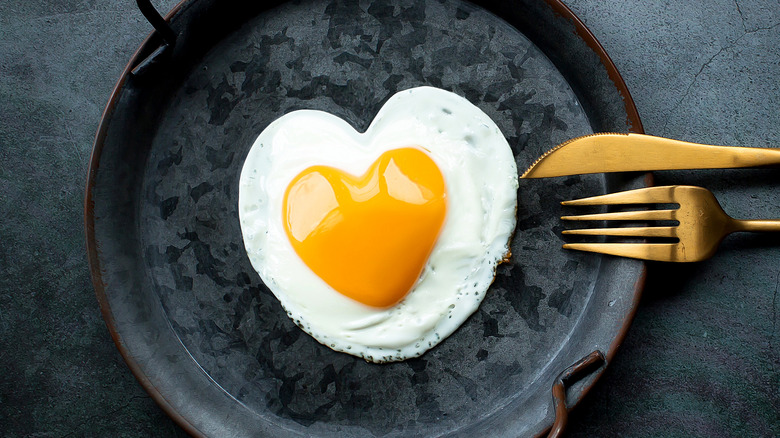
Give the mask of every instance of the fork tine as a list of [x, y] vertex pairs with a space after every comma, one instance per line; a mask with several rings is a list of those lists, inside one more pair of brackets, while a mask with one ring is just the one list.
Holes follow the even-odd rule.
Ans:
[[672, 197], [674, 190], [674, 186], [658, 186], [608, 194], [574, 200], [563, 201], [562, 205], [582, 206], [593, 205], [620, 204], [640, 204], [663, 203], [672, 202]]
[[638, 211], [616, 212], [605, 213], [589, 214], [570, 216], [561, 216], [562, 220], [619, 220], [635, 220], [639, 221], [658, 220], [674, 220], [675, 212], [677, 210], [642, 210]]
[[621, 228], [604, 228], [582, 229], [563, 230], [561, 234], [574, 235], [611, 236], [644, 237], [663, 237], [670, 238], [677, 237], [677, 232], [676, 227], [623, 227]]
[[651, 244], [637, 243], [572, 243], [563, 245], [563, 249], [568, 249], [606, 254], [616, 256], [655, 261], [682, 261], [676, 254], [676, 244], [658, 243]]

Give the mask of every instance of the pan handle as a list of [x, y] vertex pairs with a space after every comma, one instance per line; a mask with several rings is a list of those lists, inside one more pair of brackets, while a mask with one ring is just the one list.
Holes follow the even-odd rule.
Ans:
[[175, 33], [164, 19], [153, 6], [150, 0], [137, 0], [137, 5], [144, 16], [160, 35], [168, 46], [174, 46], [177, 38]]
[[135, 77], [141, 77], [155, 65], [160, 64], [169, 57], [176, 42], [177, 36], [166, 20], [162, 17], [152, 5], [150, 0], [136, 0], [138, 6], [140, 10], [145, 17], [154, 28], [156, 33], [159, 34], [163, 41], [159, 47], [134, 66], [130, 73]]
[[552, 391], [553, 405], [555, 409], [555, 419], [547, 438], [557, 438], [561, 436], [567, 424], [568, 418], [568, 410], [566, 404], [566, 387], [574, 383], [586, 375], [598, 368], [606, 364], [606, 359], [602, 351], [596, 350], [581, 359], [560, 373], [553, 383]]

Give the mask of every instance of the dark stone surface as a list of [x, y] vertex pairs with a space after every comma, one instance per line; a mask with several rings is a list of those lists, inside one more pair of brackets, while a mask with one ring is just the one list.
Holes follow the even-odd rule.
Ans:
[[[778, 312], [780, 283], [780, 238], [776, 235], [731, 235], [711, 260], [689, 265], [650, 264], [646, 290], [629, 334], [603, 379], [573, 415], [572, 436], [780, 436], [780, 365]], [[568, 3], [596, 35], [620, 70], [636, 103], [647, 133], [702, 143], [780, 148], [780, 5], [777, 1], [635, 2], [618, 7], [607, 7], [601, 2], [575, 0]], [[656, 172], [656, 184], [687, 184], [705, 186], [713, 191], [726, 211], [737, 218], [780, 218], [780, 170], [721, 170]]]
[[[4, 219], [0, 228], [0, 396], [0, 428], [6, 436], [184, 436], [135, 382], [112, 343], [95, 302], [84, 254], [82, 216], [83, 185], [87, 160], [100, 112], [123, 65], [149, 29], [132, 2], [110, 5], [91, 1], [23, 2], [0, 3], [0, 203]], [[777, 292], [780, 281], [780, 238], [733, 236], [711, 261], [690, 265], [650, 264], [648, 286], [631, 331], [607, 372], [574, 413], [568, 430], [572, 436], [774, 436], [779, 433]], [[776, 1], [716, 1], [703, 6], [686, 2], [613, 5], [587, 0], [567, 2], [599, 38], [623, 75], [636, 102], [647, 133], [701, 142], [755, 146], [780, 146], [780, 8]], [[728, 212], [738, 217], [780, 217], [777, 170], [658, 172], [656, 182], [704, 185], [714, 191]], [[167, 220], [182, 203], [197, 203], [219, 188], [199, 183], [184, 197], [164, 197], [156, 214]], [[552, 291], [539, 291], [558, 312], [567, 313], [566, 303]], [[227, 112], [211, 113], [210, 123], [226, 122]], [[229, 66], [232, 73], [251, 71], [250, 64]], [[409, 363], [414, 377], [426, 367], [422, 362]], [[171, 280], [190, 284], [192, 276], [174, 274]], [[529, 303], [513, 302], [509, 305], [520, 314]], [[180, 257], [175, 248], [157, 255], [168, 258]], [[238, 296], [219, 298], [228, 304], [243, 300]], [[488, 350], [479, 350], [474, 360], [483, 361]], [[174, 2], [159, 2], [160, 9], [168, 9]], [[174, 149], [168, 158], [174, 163], [179, 159]], [[538, 322], [538, 315], [528, 314], [525, 319]], [[335, 369], [325, 377], [339, 379]]]

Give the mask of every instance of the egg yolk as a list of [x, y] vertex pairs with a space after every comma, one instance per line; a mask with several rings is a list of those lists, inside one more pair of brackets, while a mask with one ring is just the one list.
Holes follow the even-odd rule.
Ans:
[[353, 176], [333, 167], [315, 166], [306, 169], [294, 178], [285, 192], [283, 210], [283, 226], [294, 249], [308, 267], [334, 289], [347, 297], [373, 307], [389, 307], [401, 301], [414, 286], [427, 262], [443, 225], [446, 213], [446, 187], [441, 171], [432, 159], [420, 149], [407, 147], [384, 152], [362, 176]]

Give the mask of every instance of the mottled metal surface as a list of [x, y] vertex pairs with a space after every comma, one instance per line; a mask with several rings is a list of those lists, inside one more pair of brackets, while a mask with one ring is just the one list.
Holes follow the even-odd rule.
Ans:
[[[325, 3], [316, 1], [287, 5], [260, 15], [211, 50], [178, 90], [159, 124], [142, 181], [139, 239], [153, 282], [174, 330], [194, 358], [219, 385], [254, 412], [267, 412], [317, 431], [318, 423], [366, 428], [358, 433], [376, 433], [456, 430], [486, 416], [529, 386], [567, 337], [581, 313], [598, 274], [598, 259], [561, 252], [544, 233], [555, 223], [549, 204], [585, 189], [598, 190], [599, 178], [587, 178], [588, 184], [568, 184], [555, 198], [526, 189], [521, 196], [521, 223], [512, 246], [513, 265], [503, 268], [486, 302], [462, 330], [419, 360], [379, 366], [328, 350], [298, 330], [251, 267], [244, 253], [237, 216], [238, 178], [244, 158], [258, 133], [274, 119], [297, 108], [317, 109], [339, 115], [362, 132], [385, 101], [396, 91], [420, 85], [435, 85], [464, 95], [491, 115], [506, 134], [522, 164], [535, 157], [542, 146], [592, 129], [572, 92], [548, 60], [521, 35], [488, 14], [460, 4], [409, 2], [400, 5], [366, 2]], [[548, 274], [556, 266], [568, 266], [565, 278]]]
[[[555, 375], [588, 352], [599, 349], [609, 353], [631, 313], [642, 264], [561, 251], [551, 231], [560, 226], [554, 212], [561, 200], [604, 190], [602, 176], [573, 177], [546, 184], [524, 184], [519, 191], [518, 227], [513, 240], [511, 264], [501, 268], [486, 301], [459, 331], [420, 359], [380, 366], [328, 350], [298, 330], [251, 268], [243, 251], [236, 210], [237, 181], [243, 159], [257, 134], [274, 119], [294, 109], [309, 108], [332, 112], [363, 131], [379, 108], [395, 91], [419, 85], [433, 85], [462, 94], [489, 114], [504, 132], [522, 169], [550, 145], [595, 130], [627, 130], [625, 106], [613, 83], [582, 93], [593, 113], [611, 123], [595, 126], [566, 80], [541, 51], [516, 29], [482, 9], [460, 2], [306, 2], [286, 4], [253, 18], [201, 58], [178, 54], [168, 62], [183, 71], [183, 81], [163, 69], [126, 80], [98, 139], [88, 191], [87, 225], [95, 227], [89, 243], [103, 308], [124, 352], [138, 374], [171, 405], [183, 422], [211, 435], [243, 436], [263, 427], [275, 434], [418, 435], [491, 431], [511, 435], [539, 434], [553, 422], [548, 393]], [[553, 26], [572, 26], [542, 3], [535, 3]], [[200, 14], [195, 4], [182, 8], [179, 25]], [[201, 392], [215, 385], [226, 393], [204, 402]], [[602, 76], [608, 78], [600, 58], [595, 55]], [[585, 44], [569, 33], [571, 44]], [[582, 385], [570, 394], [577, 401]], [[168, 82], [155, 89], [155, 80]], [[196, 59], [191, 70], [185, 60]]]
[[[85, 257], [81, 222], [84, 172], [100, 113], [120, 70], [150, 28], [132, 2], [72, 1], [0, 1], [0, 202], [4, 218], [0, 230], [0, 364], [5, 371], [0, 378], [0, 425], [7, 436], [185, 436], [138, 385], [111, 341], [94, 299]], [[778, 377], [777, 329], [778, 240], [734, 236], [709, 262], [683, 266], [651, 265], [647, 290], [630, 333], [602, 379], [570, 416], [569, 436], [778, 436]], [[780, 122], [778, 6], [773, 0], [719, 0], [711, 2], [606, 2], [566, 0], [604, 44], [629, 85], [649, 133], [701, 142], [771, 146], [780, 145]], [[695, 183], [714, 189], [728, 212], [741, 217], [779, 217], [776, 172], [749, 171], [671, 172], [656, 175], [659, 183]], [[168, 10], [174, 3], [159, 1], [160, 10]]]

